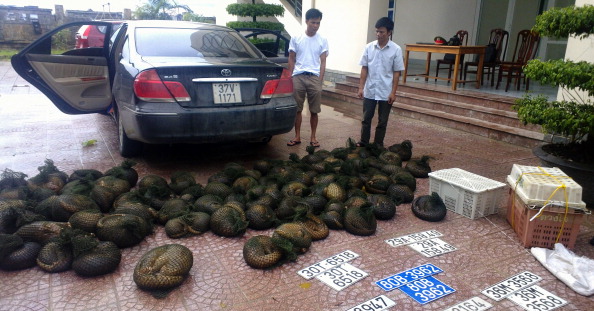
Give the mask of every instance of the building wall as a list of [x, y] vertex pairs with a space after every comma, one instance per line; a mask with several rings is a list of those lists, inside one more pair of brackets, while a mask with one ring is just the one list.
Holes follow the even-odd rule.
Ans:
[[9, 48], [20, 48], [33, 41], [41, 35], [34, 31], [33, 22], [38, 22], [41, 27], [41, 33], [45, 32], [52, 29], [54, 24], [54, 19], [52, 15], [51, 9], [44, 9], [33, 6], [20, 7], [0, 5], [0, 47]]
[[[328, 69], [355, 73], [360, 73], [359, 60], [364, 46], [375, 39], [375, 31], [374, 24], [379, 18], [387, 15], [388, 0], [321, 0], [316, 1], [303, 1], [303, 7], [304, 12], [313, 5], [322, 11], [324, 15], [319, 33], [329, 38], [330, 52], [327, 62]], [[452, 36], [460, 29], [465, 29], [470, 32], [469, 45], [474, 39], [475, 17], [477, 5], [477, 0], [451, 0], [445, 1], [423, 0], [396, 0], [395, 15], [395, 27], [392, 40], [404, 49], [407, 43], [426, 42], [432, 42], [434, 37], [438, 35], [448, 38]], [[411, 53], [411, 59], [425, 59], [426, 55], [419, 53]], [[421, 16], [410, 12], [424, 12]], [[456, 16], [456, 23], [452, 23], [452, 16]], [[434, 59], [443, 56], [435, 53]]]
[[[326, 63], [329, 70], [356, 73], [360, 72], [359, 60], [364, 46], [375, 39], [375, 31], [374, 24], [379, 18], [387, 15], [388, 0], [304, 0], [303, 5], [304, 14], [309, 8], [314, 7], [322, 11], [323, 17], [319, 33], [327, 37], [329, 41], [330, 53]], [[395, 21], [395, 27], [394, 34], [392, 39], [404, 49], [406, 43], [411, 43], [432, 41], [437, 34], [448, 38], [461, 29], [468, 29], [469, 31], [475, 27], [475, 17], [477, 0], [452, 0], [444, 1], [422, 0], [396, 0]], [[301, 24], [298, 29], [292, 25], [284, 24], [290, 34], [305, 30], [305, 16], [302, 16]], [[412, 53], [411, 59], [425, 59], [425, 55], [416, 55]], [[410, 12], [423, 12], [422, 18]], [[452, 23], [452, 16], [456, 16], [457, 24]], [[471, 33], [469, 42], [472, 42], [474, 34]], [[439, 33], [435, 33], [435, 29], [440, 29]], [[435, 58], [441, 56], [436, 54]]]
[[[42, 34], [47, 32], [64, 23], [100, 19], [123, 19], [123, 13], [70, 10], [64, 11], [63, 5], [56, 5], [55, 10], [57, 14], [52, 15], [52, 10], [35, 6], [27, 6], [21, 7], [0, 5], [0, 48], [21, 49], [36, 39]], [[35, 33], [32, 22], [39, 22], [41, 33]]]
[[[508, 46], [505, 60], [510, 62], [513, 58], [514, 49], [516, 48], [517, 40], [517, 34], [522, 30], [531, 29], [535, 23], [535, 19], [538, 14], [540, 4], [539, 1], [516, 1], [515, 4], [512, 20], [509, 31], [510, 34]], [[530, 14], [531, 18], [526, 18], [527, 14]]]
[[[467, 30], [469, 33], [468, 45], [472, 45], [476, 40], [477, 33], [472, 30], [477, 28], [475, 18], [477, 12], [478, 0], [452, 0], [444, 1], [422, 0], [396, 0], [395, 23], [395, 32], [393, 40], [403, 48], [407, 43], [428, 42], [433, 42], [434, 37], [439, 35], [447, 39], [451, 37], [459, 30]], [[409, 57], [413, 59], [423, 60], [427, 57], [425, 53], [411, 53]], [[432, 59], [437, 59], [444, 55], [439, 54], [435, 54]]]
[[[319, 1], [315, 1], [316, 8], [323, 12], [323, 17], [320, 28], [319, 33], [328, 39], [330, 52], [327, 61], [327, 69], [359, 73], [360, 69], [358, 63], [365, 45], [368, 41], [369, 32], [369, 28], [373, 26], [377, 18], [370, 17], [371, 7], [385, 4], [384, 15], [387, 9], [387, 0], [329, 0]], [[305, 29], [305, 15], [303, 17], [303, 29]], [[305, 6], [303, 11], [306, 12]]]
[[[509, 0], [481, 0], [481, 6], [479, 9], [480, 20], [477, 26], [477, 33], [474, 41], [468, 41], [478, 45], [486, 45], [489, 40], [491, 30], [497, 28], [506, 29], [506, 23], [508, 11]], [[538, 1], [530, 1], [534, 3]]]
[[301, 16], [297, 16], [290, 6], [286, 0], [263, 0], [264, 3], [273, 4], [278, 4], [279, 2], [284, 5], [285, 9], [284, 17], [277, 19], [284, 24], [285, 30], [289, 37], [300, 32], [300, 31], [304, 31], [305, 19], [305, 13], [308, 9], [312, 7], [311, 0], [307, 0], [303, 1], [302, 13]]

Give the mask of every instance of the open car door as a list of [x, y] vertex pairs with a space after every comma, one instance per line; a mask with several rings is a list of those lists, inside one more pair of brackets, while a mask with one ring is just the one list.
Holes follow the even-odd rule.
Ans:
[[[51, 100], [59, 110], [67, 114], [105, 113], [112, 103], [111, 81], [113, 66], [110, 66], [110, 38], [114, 28], [121, 24], [109, 22], [91, 21], [64, 24], [42, 36], [11, 58], [11, 63], [16, 72], [23, 78], [37, 88]], [[93, 32], [88, 31], [89, 27], [93, 28]]]
[[288, 66], [289, 47], [290, 39], [284, 36], [280, 31], [256, 28], [233, 28], [249, 40], [254, 40], [253, 44], [271, 61], [286, 67]]

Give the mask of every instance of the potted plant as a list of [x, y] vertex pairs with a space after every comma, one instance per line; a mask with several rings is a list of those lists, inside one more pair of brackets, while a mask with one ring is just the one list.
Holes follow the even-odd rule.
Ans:
[[[583, 193], [582, 198], [589, 208], [594, 208], [594, 103], [592, 99], [594, 95], [594, 64], [584, 61], [558, 60], [550, 60], [545, 62], [536, 59], [528, 62], [524, 69], [524, 73], [528, 79], [536, 80], [542, 83], [561, 87], [562, 93], [561, 100], [549, 101], [543, 95], [533, 95], [529, 94], [515, 101], [513, 108], [517, 111], [518, 117], [522, 122], [540, 125], [550, 139], [547, 143], [534, 149], [534, 154], [540, 158], [543, 165], [558, 167], [583, 187]], [[557, 37], [566, 37], [573, 35], [581, 40], [587, 38], [594, 33], [594, 6], [589, 5], [578, 7], [554, 8], [544, 12], [538, 16], [533, 30], [539, 32], [542, 36]]]

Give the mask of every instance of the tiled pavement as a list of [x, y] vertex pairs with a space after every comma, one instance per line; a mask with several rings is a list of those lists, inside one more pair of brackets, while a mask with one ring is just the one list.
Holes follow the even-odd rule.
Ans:
[[[248, 230], [244, 236], [237, 238], [223, 238], [209, 232], [199, 236], [173, 240], [168, 238], [161, 227], [137, 246], [123, 249], [122, 262], [115, 272], [101, 277], [83, 278], [71, 271], [49, 275], [38, 268], [12, 272], [0, 271], [0, 310], [344, 310], [382, 294], [396, 302], [392, 310], [440, 310], [473, 297], [479, 296], [493, 305], [492, 310], [522, 310], [508, 300], [494, 301], [481, 294], [481, 290], [523, 271], [529, 271], [543, 278], [538, 285], [569, 302], [562, 310], [594, 310], [594, 298], [579, 295], [554, 277], [523, 247], [505, 218], [506, 195], [497, 214], [474, 220], [449, 212], [445, 220], [437, 223], [421, 221], [412, 214], [409, 204], [399, 205], [395, 219], [378, 222], [377, 233], [368, 237], [355, 236], [343, 231], [332, 231], [326, 240], [313, 242], [311, 249], [295, 261], [267, 271], [253, 269], [247, 266], [242, 257], [243, 244], [253, 235], [270, 235], [271, 231]], [[109, 117], [96, 115], [63, 115], [41, 94], [16, 75], [7, 62], [0, 62], [0, 169], [7, 168], [34, 176], [45, 159], [52, 159], [59, 169], [68, 173], [81, 168], [92, 168], [104, 171], [121, 163], [123, 159], [117, 152], [116, 126]], [[386, 140], [388, 145], [408, 139], [412, 141], [414, 156], [430, 155], [435, 158], [431, 163], [432, 169], [460, 168], [502, 182], [514, 164], [539, 165], [529, 149], [414, 120], [392, 115]], [[235, 162], [250, 167], [255, 160], [263, 158], [288, 159], [289, 153], [295, 152], [303, 157], [308, 140], [296, 147], [286, 147], [293, 133], [276, 136], [267, 146], [234, 145], [150, 146], [141, 157], [135, 159], [140, 177], [155, 173], [168, 179], [174, 171], [189, 171], [195, 174], [197, 181], [205, 185], [209, 176], [223, 168], [226, 163]], [[138, 259], [149, 249], [166, 243], [180, 243], [191, 249], [194, 255], [194, 265], [187, 280], [165, 298], [158, 299], [137, 288], [132, 279], [132, 273]], [[378, 280], [424, 263], [432, 263], [445, 271], [436, 277], [457, 291], [431, 303], [421, 305], [397, 289], [386, 293], [373, 283]], [[365, 278], [339, 292], [315, 279], [305, 280], [296, 272], [346, 249], [361, 255], [350, 263], [369, 274]], [[324, 150], [344, 146], [347, 137], [358, 137], [359, 121], [345, 116], [329, 107], [323, 107], [317, 136]], [[433, 229], [442, 232], [443, 240], [457, 247], [456, 251], [428, 259], [407, 246], [392, 247], [385, 243], [386, 239]], [[594, 234], [594, 222], [591, 216], [586, 216], [574, 250], [578, 255], [594, 258], [594, 248], [587, 243]], [[429, 179], [419, 179], [416, 196], [428, 194]], [[303, 137], [309, 137], [309, 118], [305, 116]], [[97, 139], [96, 144], [86, 147], [81, 143]]]

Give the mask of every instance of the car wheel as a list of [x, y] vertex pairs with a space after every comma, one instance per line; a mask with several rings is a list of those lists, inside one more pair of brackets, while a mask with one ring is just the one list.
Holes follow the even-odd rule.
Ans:
[[123, 127], [120, 113], [118, 111], [117, 116], [118, 131], [119, 145], [119, 150], [120, 154], [124, 157], [133, 157], [139, 155], [142, 151], [143, 147], [143, 143], [138, 141], [132, 140], [128, 138]]

